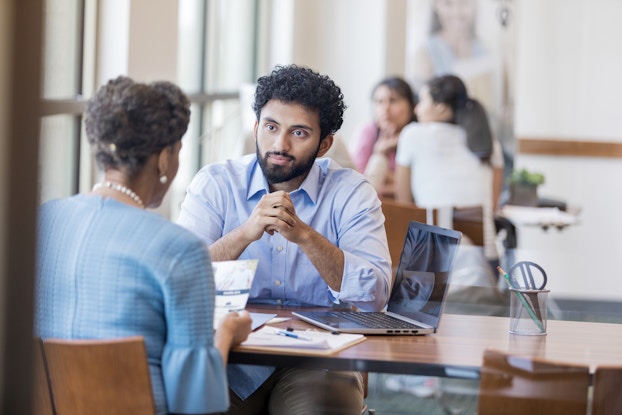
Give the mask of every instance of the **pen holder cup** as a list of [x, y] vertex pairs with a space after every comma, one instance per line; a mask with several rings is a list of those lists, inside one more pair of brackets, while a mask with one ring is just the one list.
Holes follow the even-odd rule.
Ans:
[[548, 294], [550, 290], [538, 290], [519, 288], [510, 288], [510, 325], [509, 332], [513, 334], [524, 335], [546, 335], [548, 299]]

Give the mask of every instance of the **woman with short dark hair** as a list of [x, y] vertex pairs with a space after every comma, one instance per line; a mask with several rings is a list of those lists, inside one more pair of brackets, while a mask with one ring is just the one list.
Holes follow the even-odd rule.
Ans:
[[39, 215], [36, 312], [35, 333], [42, 338], [83, 339], [105, 339], [141, 335], [145, 340], [157, 413], [204, 413], [225, 412], [229, 405], [225, 366], [229, 349], [245, 340], [250, 332], [251, 321], [248, 313], [229, 313], [215, 332], [213, 327], [215, 287], [209, 253], [203, 242], [193, 233], [144, 208], [159, 206], [178, 170], [181, 141], [189, 123], [190, 111], [188, 99], [178, 87], [169, 82], [137, 83], [126, 77], [118, 77], [100, 88], [88, 103], [85, 122], [88, 139], [104, 178], [89, 193], [47, 202], [41, 207]]

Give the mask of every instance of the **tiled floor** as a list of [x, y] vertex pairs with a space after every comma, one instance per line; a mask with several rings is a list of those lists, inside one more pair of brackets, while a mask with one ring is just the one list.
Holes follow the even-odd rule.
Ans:
[[[467, 380], [440, 378], [435, 378], [439, 381], [438, 394], [427, 397], [418, 397], [411, 393], [390, 391], [386, 386], [390, 378], [394, 378], [398, 375], [369, 373], [369, 392], [366, 401], [369, 408], [375, 410], [377, 415], [438, 415], [452, 414], [473, 415], [477, 414], [477, 396], [478, 380]], [[443, 405], [452, 408], [454, 412], [445, 411]]]

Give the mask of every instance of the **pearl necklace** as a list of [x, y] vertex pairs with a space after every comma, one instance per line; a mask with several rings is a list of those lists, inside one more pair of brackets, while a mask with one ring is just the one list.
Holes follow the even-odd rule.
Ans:
[[104, 181], [106, 182], [94, 184], [93, 191], [103, 187], [118, 191], [128, 196], [138, 204], [144, 208], [144, 204], [141, 198], [133, 191], [127, 187], [123, 185], [108, 181]]

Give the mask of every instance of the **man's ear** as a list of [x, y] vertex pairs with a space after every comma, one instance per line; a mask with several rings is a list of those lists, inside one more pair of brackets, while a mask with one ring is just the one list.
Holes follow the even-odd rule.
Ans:
[[322, 157], [326, 154], [333, 144], [334, 136], [333, 134], [329, 134], [329, 135], [322, 140], [321, 140], [317, 157]]
[[253, 133], [255, 141], [257, 140], [258, 123], [258, 120], [256, 120], [253, 128]]

